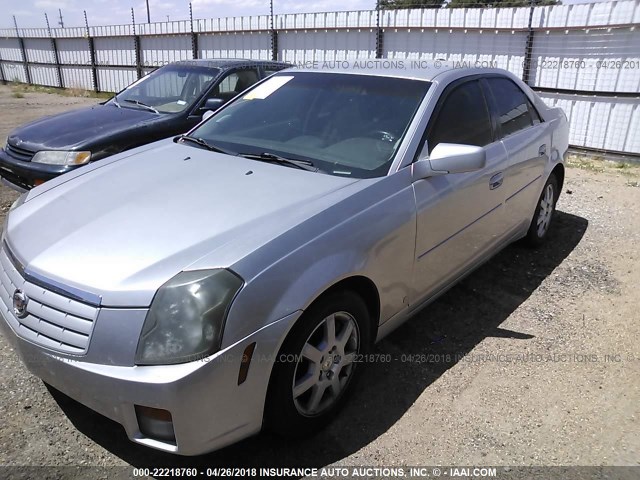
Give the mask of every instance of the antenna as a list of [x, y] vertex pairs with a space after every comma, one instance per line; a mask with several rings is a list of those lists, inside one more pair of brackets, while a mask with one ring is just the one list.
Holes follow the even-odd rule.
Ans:
[[59, 24], [61, 28], [64, 28], [64, 23], [62, 13], [60, 8], [59, 11], [59, 20], [58, 24]]

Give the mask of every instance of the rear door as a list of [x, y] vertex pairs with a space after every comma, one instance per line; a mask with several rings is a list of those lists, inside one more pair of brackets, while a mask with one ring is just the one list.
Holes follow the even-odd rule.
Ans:
[[511, 79], [501, 76], [493, 76], [482, 80], [491, 108], [495, 115], [499, 137], [504, 145], [509, 157], [505, 172], [505, 213], [509, 228], [514, 231], [528, 226], [541, 189], [546, 180], [543, 176], [545, 165], [548, 161], [551, 148], [551, 132], [548, 124], [544, 122], [522, 89]]
[[506, 227], [502, 208], [504, 200], [503, 174], [507, 161], [506, 151], [502, 143], [495, 140], [495, 134], [485, 97], [478, 79], [456, 81], [443, 92], [427, 127], [424, 138], [429, 154], [438, 143], [452, 143], [482, 146], [486, 150], [487, 158], [486, 167], [480, 171], [438, 176], [416, 181], [414, 185], [417, 209], [417, 222], [415, 282], [418, 302], [436, 292], [456, 278], [475, 261], [487, 254], [504, 236]]

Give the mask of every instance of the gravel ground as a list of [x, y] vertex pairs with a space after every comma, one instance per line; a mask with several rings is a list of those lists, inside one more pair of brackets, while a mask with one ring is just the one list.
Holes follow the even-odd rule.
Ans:
[[[115, 465], [152, 466], [329, 465], [604, 465], [640, 466], [640, 367], [638, 307], [640, 224], [640, 169], [575, 158], [569, 170], [548, 244], [537, 251], [513, 244], [378, 345], [376, 353], [392, 355], [393, 361], [368, 365], [357, 390], [339, 418], [316, 436], [293, 443], [264, 434], [218, 452], [195, 458], [175, 457], [129, 443], [121, 427], [61, 395], [51, 393], [23, 367], [5, 339], [0, 337], [0, 407], [3, 412], [0, 428], [0, 465], [110, 466]], [[8, 87], [0, 87], [0, 137], [29, 119], [93, 103], [99, 100], [33, 93], [15, 99]], [[0, 221], [16, 195], [5, 187], [0, 187]]]

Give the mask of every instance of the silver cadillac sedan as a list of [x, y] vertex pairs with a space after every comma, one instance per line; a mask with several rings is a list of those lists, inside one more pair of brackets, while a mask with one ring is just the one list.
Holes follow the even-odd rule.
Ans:
[[547, 107], [533, 91], [512, 74], [498, 69], [357, 69], [286, 70], [273, 75], [232, 101], [185, 135], [128, 151], [58, 178], [28, 192], [14, 203], [4, 226], [0, 256], [0, 328], [33, 374], [90, 408], [122, 424], [132, 442], [187, 456], [217, 449], [268, 428], [284, 435], [299, 435], [321, 427], [336, 415], [375, 343], [509, 243], [522, 239], [535, 246], [545, 241], [565, 175], [564, 160], [568, 146], [568, 122], [562, 110]]

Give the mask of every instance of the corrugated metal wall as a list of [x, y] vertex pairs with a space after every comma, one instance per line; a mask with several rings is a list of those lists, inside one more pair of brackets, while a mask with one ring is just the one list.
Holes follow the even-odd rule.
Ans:
[[640, 155], [640, 0], [522, 8], [411, 9], [407, 10], [334, 12], [222, 18], [146, 24], [57, 29], [0, 29], [0, 79], [44, 85], [82, 88], [100, 91], [118, 91], [153, 69], [172, 61], [195, 58], [273, 58], [295, 63], [376, 58], [400, 60], [445, 60], [505, 68], [526, 80], [549, 104], [562, 106], [571, 120], [571, 145]]

